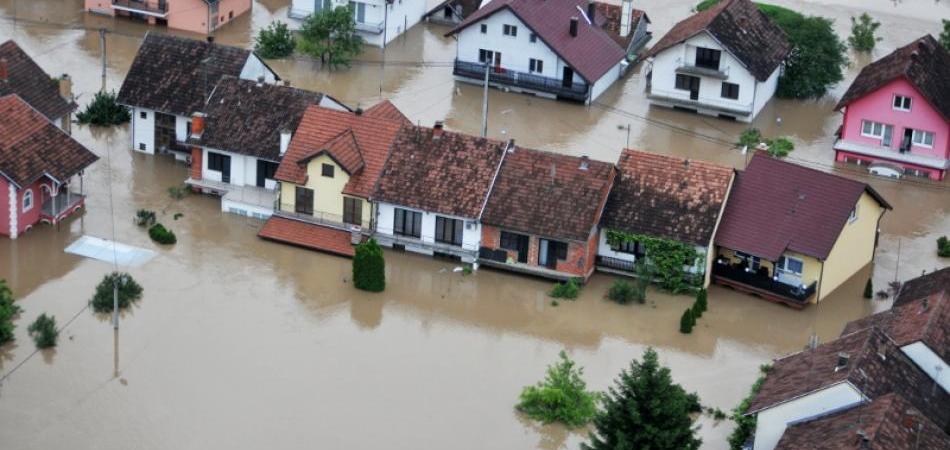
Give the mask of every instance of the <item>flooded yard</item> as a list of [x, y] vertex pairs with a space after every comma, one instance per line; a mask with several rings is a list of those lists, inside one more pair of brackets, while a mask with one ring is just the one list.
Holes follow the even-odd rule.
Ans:
[[[935, 255], [935, 236], [950, 233], [950, 183], [870, 179], [853, 167], [839, 166], [837, 172], [871, 182], [896, 209], [885, 216], [876, 261], [819, 304], [799, 312], [717, 287], [710, 288], [709, 309], [690, 336], [678, 333], [679, 316], [693, 299], [650, 291], [647, 304], [620, 306], [603, 299], [613, 277], [597, 273], [576, 301], [551, 305], [546, 281], [485, 269], [468, 276], [452, 272], [455, 263], [387, 251], [387, 290], [381, 294], [366, 294], [351, 287], [349, 260], [257, 239], [260, 221], [220, 213], [218, 198], [194, 195], [175, 201], [165, 191], [186, 179], [189, 169], [166, 158], [131, 153], [128, 127], [104, 130], [73, 126], [73, 136], [102, 158], [86, 173], [87, 212], [54, 228], [42, 225], [14, 241], [0, 239], [0, 278], [7, 279], [24, 311], [17, 323], [16, 342], [0, 350], [0, 447], [8, 449], [99, 448], [312, 448], [391, 449], [576, 448], [587, 432], [531, 423], [512, 409], [522, 387], [538, 381], [563, 348], [583, 366], [590, 387], [601, 390], [649, 345], [655, 347], [677, 382], [698, 393], [704, 405], [729, 410], [745, 395], [761, 363], [802, 348], [814, 333], [824, 342], [837, 336], [848, 321], [888, 307], [888, 302], [860, 298], [868, 275], [878, 288], [944, 265]], [[744, 126], [648, 106], [642, 91], [642, 64], [589, 107], [490, 90], [489, 135], [514, 138], [524, 145], [615, 161], [629, 136], [629, 147], [716, 161], [742, 168], [744, 157], [730, 146]], [[450, 73], [455, 46], [442, 27], [420, 25], [382, 52], [370, 48], [351, 69], [328, 71], [305, 59], [268, 62], [296, 86], [323, 91], [349, 104], [371, 105], [382, 98], [391, 99], [411, 120], [427, 124], [446, 117], [448, 127], [476, 134], [480, 128], [481, 89], [454, 82]], [[12, 37], [52, 75], [69, 72], [82, 105], [100, 86], [98, 33], [78, 28], [108, 26], [108, 88], [118, 89], [148, 26], [82, 14], [79, 0], [0, 0], [0, 42]], [[158, 257], [130, 271], [146, 290], [142, 303], [123, 316], [117, 342], [109, 319], [84, 308], [110, 264], [65, 254], [63, 249], [82, 235], [113, 238], [120, 242], [158, 251]], [[832, 171], [832, 134], [841, 121], [830, 98], [805, 102], [777, 100], [770, 103], [754, 124], [768, 134], [788, 135], [797, 143], [792, 161]], [[950, 17], [948, 2], [861, 2], [883, 24], [875, 58], [927, 32], [939, 32], [939, 17]], [[240, 18], [217, 34], [218, 42], [249, 46], [255, 29], [285, 15], [290, 1], [256, 0], [252, 14]], [[44, 311], [66, 326], [57, 349], [35, 353], [26, 325]], [[175, 247], [159, 248], [130, 219], [139, 208], [153, 209], [179, 237]], [[693, 1], [637, 2], [650, 16], [655, 39], [689, 11]], [[782, 1], [775, 3], [835, 18], [839, 35], [846, 36], [852, 1]], [[700, 419], [703, 448], [723, 450], [731, 423]], [[869, 58], [864, 57], [848, 70], [847, 79], [832, 92], [839, 96]]]

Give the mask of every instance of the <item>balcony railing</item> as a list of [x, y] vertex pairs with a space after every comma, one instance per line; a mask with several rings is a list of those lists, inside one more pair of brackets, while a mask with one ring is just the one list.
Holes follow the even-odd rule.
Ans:
[[73, 212], [76, 208], [84, 203], [85, 196], [81, 194], [69, 191], [67, 187], [55, 197], [48, 197], [44, 199], [41, 209], [41, 218], [55, 223]]
[[319, 211], [314, 211], [311, 213], [296, 212], [294, 206], [286, 203], [280, 203], [278, 210], [274, 212], [277, 215], [295, 219], [329, 227], [349, 231], [354, 231], [354, 228], [358, 228], [362, 232], [369, 233], [371, 230], [371, 224], [369, 220], [363, 219], [359, 225], [346, 223], [342, 215]]
[[714, 110], [733, 115], [747, 116], [753, 113], [753, 106], [751, 103], [743, 104], [733, 101], [727, 101], [716, 98], [705, 97], [701, 96], [695, 100], [689, 99], [690, 91], [682, 90], [677, 90], [671, 91], [659, 89], [655, 89], [651, 80], [647, 87], [647, 97], [652, 100], [692, 108], [697, 108]]
[[377, 34], [381, 34], [384, 28], [384, 22], [381, 21], [377, 23], [361, 22], [356, 22], [355, 25], [356, 30], [368, 33]]
[[744, 267], [733, 266], [727, 262], [718, 262], [714, 263], [713, 275], [719, 278], [723, 278], [750, 287], [750, 291], [759, 294], [767, 294], [763, 297], [774, 296], [781, 300], [799, 307], [803, 306], [816, 291], [817, 282], [813, 282], [809, 285], [803, 287], [780, 282], [769, 276], [758, 273], [754, 271], [749, 271]]
[[710, 67], [687, 63], [682, 58], [678, 58], [676, 72], [694, 75], [703, 76], [724, 80], [729, 78], [730, 66], [714, 68]]
[[137, 13], [161, 17], [167, 16], [168, 12], [168, 3], [164, 0], [112, 0], [112, 8]]
[[[492, 66], [489, 70], [489, 82], [538, 91], [556, 95], [558, 97], [578, 101], [586, 101], [590, 87], [585, 83], [575, 82], [566, 87], [560, 79], [546, 77], [538, 75], [510, 70], [503, 67]], [[455, 59], [453, 75], [469, 78], [478, 79], [484, 79], [486, 64], [468, 62]]]

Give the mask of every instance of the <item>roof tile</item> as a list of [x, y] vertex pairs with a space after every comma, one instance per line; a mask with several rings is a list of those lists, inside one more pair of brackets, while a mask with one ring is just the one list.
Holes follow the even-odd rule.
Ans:
[[277, 216], [271, 216], [257, 235], [262, 238], [281, 242], [349, 257], [354, 256], [355, 252], [351, 242], [351, 234], [345, 231]]
[[58, 84], [46, 74], [41, 67], [12, 40], [9, 40], [0, 45], [0, 59], [7, 60], [7, 80], [0, 80], [0, 97], [12, 94], [16, 94], [50, 120], [56, 120], [75, 110], [77, 106], [74, 102], [65, 100], [60, 94]]

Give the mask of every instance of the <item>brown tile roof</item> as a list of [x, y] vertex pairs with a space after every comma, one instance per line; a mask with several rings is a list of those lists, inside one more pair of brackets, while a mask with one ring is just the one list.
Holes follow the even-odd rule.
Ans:
[[644, 11], [635, 8], [631, 8], [630, 29], [627, 36], [621, 36], [620, 33], [622, 14], [622, 6], [608, 3], [596, 2], [595, 5], [597, 21], [613, 40], [624, 49], [627, 49], [634, 37], [634, 32], [640, 20], [643, 19], [650, 23], [649, 18]]
[[945, 120], [950, 121], [950, 53], [939, 44], [932, 36], [928, 34], [874, 62], [863, 68], [835, 108], [840, 109], [874, 91], [897, 78], [902, 77], [915, 86], [918, 90], [937, 111], [942, 114]]
[[117, 97], [118, 103], [184, 116], [200, 111], [219, 80], [226, 75], [238, 77], [251, 54], [249, 50], [158, 33], [148, 32], [133, 61]]
[[16, 94], [47, 118], [51, 120], [57, 120], [77, 108], [76, 102], [68, 101], [61, 96], [57, 82], [49, 77], [38, 64], [12, 40], [9, 40], [0, 45], [0, 59], [7, 60], [7, 80], [0, 80], [0, 97], [12, 94]]
[[407, 126], [397, 135], [376, 191], [376, 200], [426, 211], [467, 218], [479, 218], [505, 152], [506, 143], [469, 135], [441, 130], [439, 137], [434, 137], [431, 127]]
[[280, 159], [280, 134], [282, 130], [295, 130], [308, 107], [319, 104], [324, 94], [287, 86], [267, 84], [228, 76], [224, 76], [219, 82], [203, 111], [206, 115], [204, 133], [197, 139], [190, 139], [192, 143], [212, 148], [276, 161]]
[[583, 158], [518, 147], [506, 154], [482, 217], [483, 223], [505, 229], [552, 238], [579, 241], [586, 241], [599, 220], [614, 180], [616, 172], [612, 164]]
[[[493, 0], [467, 18], [447, 35], [455, 34], [489, 16], [504, 9], [508, 9], [514, 14], [549, 47], [572, 67], [580, 75], [589, 82], [595, 82], [609, 70], [626, 57], [626, 50], [620, 47], [603, 27], [604, 23], [596, 22], [593, 26], [586, 21], [578, 7], [586, 13], [587, 0]], [[579, 18], [577, 37], [572, 37], [568, 31], [571, 17]]]
[[900, 304], [918, 299], [942, 292], [950, 292], [950, 267], [943, 268], [907, 281], [903, 283], [894, 304]]
[[361, 152], [354, 133], [351, 129], [346, 129], [322, 146], [316, 148], [310, 153], [297, 161], [298, 165], [305, 164], [314, 158], [321, 155], [326, 154], [344, 169], [348, 175], [352, 175], [360, 171], [365, 165]]
[[321, 150], [327, 150], [329, 143], [348, 130], [352, 133], [364, 165], [361, 169], [351, 176], [344, 188], [343, 193], [369, 199], [374, 193], [377, 181], [389, 154], [390, 147], [398, 131], [403, 125], [403, 121], [357, 114], [315, 106], [311, 106], [304, 114], [291, 141], [288, 151], [282, 160], [275, 175], [277, 180], [301, 184], [306, 183], [307, 176], [305, 160]]
[[897, 450], [946, 449], [950, 448], [950, 437], [912, 405], [898, 395], [888, 394], [868, 403], [808, 421], [796, 423], [787, 428], [775, 449], [780, 450]]
[[411, 122], [395, 105], [388, 100], [383, 100], [363, 112], [364, 115], [374, 117], [396, 121], [400, 121], [407, 125], [411, 125]]
[[[890, 393], [898, 393], [940, 426], [945, 428], [950, 422], [950, 394], [938, 387], [934, 390], [934, 382], [912, 362], [884, 332], [877, 328], [868, 328], [839, 338], [811, 349], [776, 360], [761, 388], [751, 403], [747, 413], [752, 414], [842, 382], [847, 382], [871, 400]], [[836, 370], [840, 355], [847, 355], [847, 366]]]
[[756, 152], [746, 169], [737, 174], [716, 238], [717, 245], [776, 261], [786, 249], [823, 260], [827, 257], [862, 193], [867, 192], [887, 208], [891, 208], [872, 187], [864, 183], [790, 163]]
[[716, 5], [679, 22], [651, 48], [648, 54], [653, 56], [684, 41], [705, 30], [724, 46], [733, 55], [760, 81], [765, 81], [785, 59], [791, 48], [784, 31], [774, 23], [749, 0], [723, 0]]
[[0, 173], [20, 187], [27, 186], [46, 174], [61, 182], [65, 181], [97, 160], [97, 156], [56, 126], [17, 95], [12, 94], [0, 97], [0, 140]]
[[351, 236], [349, 232], [277, 216], [271, 216], [257, 235], [262, 238], [335, 254], [350, 257], [354, 256], [355, 252], [351, 242]]
[[618, 160], [619, 178], [612, 190], [601, 222], [604, 227], [629, 233], [642, 234], [704, 246], [709, 245], [734, 173], [732, 168], [711, 163], [652, 153], [625, 149]]

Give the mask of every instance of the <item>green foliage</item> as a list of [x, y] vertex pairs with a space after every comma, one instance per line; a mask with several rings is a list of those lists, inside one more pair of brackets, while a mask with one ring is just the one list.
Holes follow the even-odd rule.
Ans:
[[702, 0], [701, 2], [696, 5], [694, 9], [698, 12], [704, 11], [719, 3], [720, 0]]
[[179, 200], [182, 199], [189, 194], [190, 188], [186, 185], [179, 185], [175, 186], [170, 186], [167, 190], [170, 197], [175, 200]]
[[769, 147], [768, 152], [772, 157], [781, 158], [786, 156], [794, 149], [794, 145], [787, 137], [780, 137], [768, 142]]
[[331, 68], [342, 65], [349, 66], [351, 59], [362, 51], [363, 39], [357, 32], [352, 7], [348, 6], [339, 6], [335, 8], [326, 8], [307, 17], [304, 21], [299, 32], [298, 50], [315, 58], [319, 58], [322, 63], [328, 64]]
[[466, 266], [462, 268], [462, 275], [465, 276], [470, 275], [473, 273], [473, 269], [469, 266]]
[[768, 148], [768, 152], [771, 156], [779, 158], [787, 156], [794, 148], [794, 143], [785, 137], [779, 137], [774, 140], [764, 137], [758, 129], [754, 128], [748, 128], [740, 134], [737, 146], [742, 147], [746, 147], [750, 150], [754, 150], [758, 145], [764, 143]]
[[106, 126], [119, 125], [129, 121], [131, 117], [129, 111], [126, 107], [116, 103], [116, 96], [115, 92], [99, 92], [95, 94], [93, 101], [88, 104], [85, 110], [77, 114], [77, 119], [80, 124], [89, 124], [101, 126]]
[[21, 312], [21, 308], [15, 304], [13, 297], [12, 292], [6, 284], [6, 280], [0, 279], [0, 346], [14, 340], [13, 329], [14, 331], [13, 318]]
[[90, 300], [90, 304], [96, 313], [107, 313], [113, 311], [113, 298], [114, 286], [118, 286], [118, 301], [119, 309], [124, 309], [139, 301], [142, 297], [143, 289], [128, 273], [113, 272], [104, 277], [102, 281], [97, 285], [93, 298]]
[[596, 406], [598, 394], [587, 390], [586, 384], [582, 378], [583, 368], [577, 367], [575, 362], [570, 359], [565, 352], [561, 351], [559, 355], [560, 360], [547, 368], [545, 379], [534, 386], [526, 386], [522, 391], [516, 408], [530, 417], [545, 423], [560, 422], [569, 427], [579, 427], [587, 424], [596, 415]]
[[732, 411], [732, 419], [737, 425], [728, 439], [730, 450], [742, 450], [743, 446], [755, 432], [757, 420], [755, 415], [745, 416], [753, 399], [760, 389], [765, 380], [766, 375], [772, 368], [768, 365], [764, 365], [759, 367], [761, 375], [752, 386], [749, 393]]
[[857, 51], [868, 52], [872, 50], [877, 42], [882, 39], [875, 36], [875, 32], [882, 24], [873, 20], [870, 15], [865, 12], [859, 18], [851, 17], [851, 34], [848, 39], [850, 46]]
[[739, 147], [748, 147], [749, 149], [753, 149], [757, 146], [764, 141], [760, 131], [756, 128], [748, 128], [741, 133], [739, 138], [739, 142], [737, 143]]
[[156, 223], [156, 213], [153, 211], [144, 209], [140, 209], [136, 212], [136, 216], [134, 218], [135, 223], [140, 227], [149, 227]]
[[696, 319], [694, 315], [693, 308], [687, 308], [681, 317], [680, 328], [680, 332], [684, 334], [690, 334], [696, 322]]
[[178, 220], [185, 215], [182, 213], [176, 213], [173, 215], [173, 219], [177, 221]]
[[170, 230], [165, 228], [161, 223], [156, 223], [148, 229], [148, 234], [153, 241], [160, 244], [167, 245], [175, 244], [177, 241], [175, 234]]
[[939, 36], [939, 41], [942, 46], [948, 51], [950, 51], [950, 20], [942, 19], [943, 29]]
[[950, 240], [946, 236], [942, 236], [937, 239], [938, 255], [940, 257], [950, 257]]
[[549, 296], [556, 298], [562, 298], [571, 300], [576, 299], [581, 288], [581, 284], [576, 278], [572, 278], [563, 283], [556, 283], [551, 292], [549, 292]]
[[283, 58], [291, 55], [295, 49], [296, 43], [292, 34], [285, 23], [275, 19], [270, 25], [261, 29], [255, 39], [255, 44], [254, 51], [260, 56], [268, 59]]
[[590, 442], [580, 444], [583, 450], [643, 449], [660, 450], [696, 450], [702, 443], [696, 436], [691, 413], [700, 409], [698, 397], [694, 394], [688, 394], [680, 385], [673, 383], [669, 369], [660, 365], [656, 351], [649, 347], [644, 354], [642, 362], [632, 361], [628, 369], [623, 370], [602, 401], [602, 410], [598, 412], [594, 420], [595, 431], [589, 435]]
[[374, 292], [382, 292], [385, 288], [385, 263], [382, 249], [374, 239], [371, 239], [356, 246], [355, 253], [352, 265], [352, 274], [355, 287], [359, 289]]
[[636, 287], [630, 283], [624, 280], [615, 280], [614, 282], [608, 291], [607, 296], [609, 299], [621, 304], [626, 304], [634, 301], [637, 297]]
[[43, 312], [28, 328], [29, 334], [33, 339], [37, 347], [42, 349], [56, 346], [59, 333], [56, 326], [55, 316], [48, 316]]
[[657, 238], [645, 235], [625, 233], [615, 230], [607, 230], [607, 241], [609, 245], [616, 246], [624, 242], [640, 242], [645, 246], [647, 258], [653, 275], [649, 279], [656, 278], [661, 288], [675, 294], [686, 292], [695, 289], [701, 277], [696, 277], [689, 273], [685, 267], [693, 265], [699, 256], [694, 246], [681, 242]]
[[640, 260], [635, 263], [634, 268], [634, 272], [636, 277], [635, 286], [636, 289], [635, 293], [635, 297], [638, 302], [642, 304], [646, 302], [646, 293], [649, 285], [654, 278], [654, 275], [652, 267], [644, 261]]
[[863, 297], [867, 299], [871, 299], [873, 296], [873, 285], [872, 280], [873, 279], [869, 278], [866, 283], [863, 294]]
[[705, 289], [700, 289], [697, 294], [696, 299], [691, 309], [694, 320], [699, 319], [707, 309], [707, 294]]

